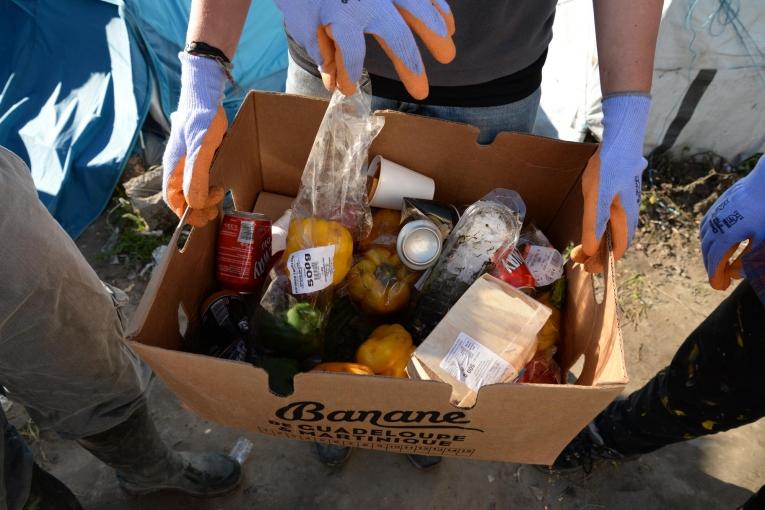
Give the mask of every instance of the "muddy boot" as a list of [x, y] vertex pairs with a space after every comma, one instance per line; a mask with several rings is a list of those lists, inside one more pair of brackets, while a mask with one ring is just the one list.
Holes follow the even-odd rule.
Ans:
[[82, 510], [82, 507], [73, 493], [61, 481], [42, 469], [35, 463], [33, 467], [29, 496], [22, 510]]
[[342, 467], [351, 455], [353, 450], [351, 447], [347, 447], [329, 444], [325, 444], [316, 442], [314, 446], [315, 451], [320, 461], [326, 466], [332, 468], [337, 468]]
[[80, 439], [79, 443], [103, 462], [116, 469], [117, 478], [123, 489], [134, 494], [144, 494], [163, 489], [176, 490], [198, 496], [215, 496], [229, 492], [237, 486], [241, 478], [241, 467], [235, 460], [226, 455], [218, 453], [205, 453], [177, 452], [167, 447], [161, 439], [148, 413], [147, 408], [143, 406], [137, 410], [123, 423], [105, 432]]
[[606, 445], [595, 423], [591, 422], [569, 443], [559, 455], [552, 466], [546, 467], [538, 466], [539, 470], [564, 472], [582, 468], [587, 475], [592, 471], [594, 466], [601, 461], [612, 461], [616, 460], [627, 461], [636, 459], [638, 455], [627, 456]]
[[406, 456], [413, 466], [420, 470], [428, 470], [433, 468], [440, 464], [443, 458], [439, 456], [429, 456], [414, 454], [406, 454]]

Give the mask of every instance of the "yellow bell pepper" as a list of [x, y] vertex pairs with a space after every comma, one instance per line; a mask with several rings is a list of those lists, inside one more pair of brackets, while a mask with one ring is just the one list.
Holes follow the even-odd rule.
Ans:
[[345, 362], [326, 362], [318, 365], [313, 368], [312, 371], [320, 371], [339, 372], [360, 375], [374, 375], [374, 372], [368, 367], [362, 364]]
[[553, 311], [547, 321], [537, 335], [537, 352], [544, 351], [556, 345], [560, 338], [561, 316], [561, 311], [553, 303], [551, 293], [548, 292], [539, 297], [538, 301], [547, 306]]
[[396, 377], [406, 377], [405, 368], [414, 349], [411, 335], [399, 324], [378, 326], [370, 336], [358, 349], [356, 355], [356, 361], [371, 368], [375, 374]]
[[290, 223], [287, 238], [285, 251], [283, 260], [286, 265], [291, 253], [314, 247], [335, 245], [335, 250], [333, 259], [334, 265], [333, 284], [336, 285], [343, 281], [351, 267], [353, 259], [353, 239], [348, 229], [338, 222], [315, 217], [293, 219]]
[[373, 215], [371, 232], [367, 237], [359, 242], [359, 250], [364, 251], [376, 247], [391, 247], [395, 249], [398, 234], [400, 230], [401, 212], [399, 211], [387, 209], [378, 209]]
[[387, 314], [399, 311], [408, 304], [414, 283], [418, 277], [417, 273], [404, 266], [395, 252], [383, 247], [377, 247], [366, 251], [360, 261], [353, 267], [348, 275], [348, 292], [353, 301], [367, 313], [376, 314]]

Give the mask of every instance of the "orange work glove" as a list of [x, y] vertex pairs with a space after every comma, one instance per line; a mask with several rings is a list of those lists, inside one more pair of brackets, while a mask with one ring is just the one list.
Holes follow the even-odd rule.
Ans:
[[644, 134], [651, 102], [649, 96], [640, 94], [618, 94], [603, 99], [604, 129], [602, 144], [588, 162], [582, 178], [582, 187], [584, 202], [581, 245], [572, 250], [572, 260], [584, 264], [586, 270], [592, 272], [603, 272], [602, 244], [606, 228], [610, 225], [614, 259], [618, 260], [625, 254], [637, 227], [640, 206], [642, 173], [648, 164], [642, 154]]
[[218, 216], [219, 205], [224, 196], [223, 188], [210, 186], [209, 181], [210, 168], [215, 152], [221, 143], [228, 126], [227, 118], [221, 104], [226, 75], [221, 64], [212, 59], [181, 52], [179, 56], [181, 63], [181, 90], [178, 108], [171, 116], [171, 133], [163, 157], [163, 196], [165, 201], [178, 217], [182, 216], [188, 206], [191, 210], [186, 222], [193, 226], [201, 227]]
[[452, 39], [455, 29], [454, 19], [448, 4], [442, 0], [275, 0], [283, 13], [287, 31], [305, 49], [321, 70], [324, 83], [330, 90], [336, 86], [346, 95], [354, 93], [362, 72], [366, 50], [364, 34], [372, 34], [391, 60], [404, 85], [414, 98], [423, 100], [428, 94], [428, 81], [419, 50], [414, 38], [413, 32], [419, 36], [437, 61], [444, 63], [451, 62], [457, 53]]

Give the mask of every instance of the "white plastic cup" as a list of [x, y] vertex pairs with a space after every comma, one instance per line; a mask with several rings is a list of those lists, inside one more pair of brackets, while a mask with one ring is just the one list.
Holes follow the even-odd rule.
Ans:
[[433, 179], [402, 166], [378, 155], [369, 163], [368, 174], [372, 182], [369, 200], [372, 207], [401, 210], [404, 197], [432, 200], [435, 192], [435, 183]]

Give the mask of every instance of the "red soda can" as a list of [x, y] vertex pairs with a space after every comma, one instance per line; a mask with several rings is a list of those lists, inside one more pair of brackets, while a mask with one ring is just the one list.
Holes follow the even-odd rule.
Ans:
[[536, 288], [536, 284], [535, 280], [518, 249], [513, 246], [512, 249], [501, 249], [497, 251], [493, 258], [493, 266], [491, 272], [492, 275], [521, 290], [527, 292], [531, 292]]
[[233, 211], [224, 215], [218, 234], [216, 265], [216, 273], [218, 281], [224, 288], [245, 293], [256, 292], [263, 284], [271, 265], [271, 222], [269, 218], [262, 214]]

